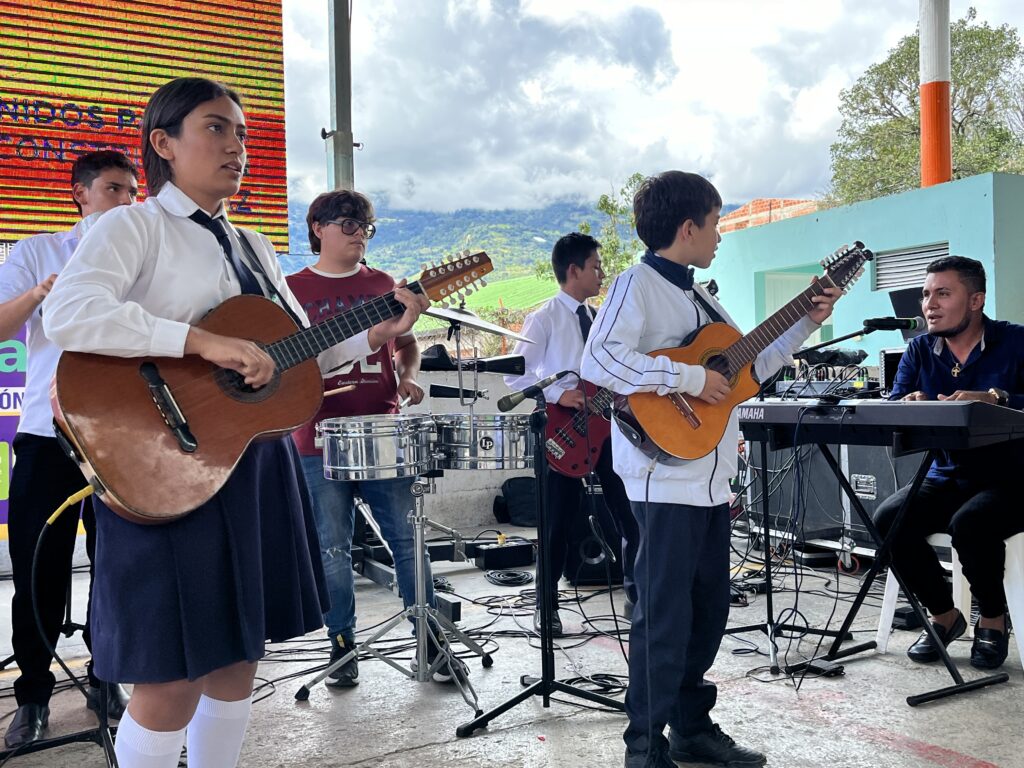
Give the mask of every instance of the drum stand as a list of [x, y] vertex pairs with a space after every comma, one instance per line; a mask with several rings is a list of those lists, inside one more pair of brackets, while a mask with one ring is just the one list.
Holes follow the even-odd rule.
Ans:
[[[426, 478], [426, 482], [418, 480], [412, 484], [415, 507], [408, 514], [414, 530], [414, 549], [417, 554], [414, 564], [415, 588], [415, 602], [388, 622], [361, 644], [319, 673], [300, 688], [295, 695], [296, 700], [305, 701], [309, 698], [310, 689], [360, 653], [365, 652], [379, 659], [407, 676], [420, 682], [430, 681], [436, 671], [446, 665], [452, 670], [452, 678], [462, 697], [478, 716], [482, 714], [476, 693], [468, 679], [457, 674], [455, 670], [462, 663], [456, 656], [447, 640], [447, 634], [452, 636], [481, 658], [483, 667], [489, 667], [494, 663], [491, 655], [434, 608], [427, 604], [426, 591], [426, 571], [424, 560], [426, 549], [425, 527], [430, 523], [424, 512], [424, 494], [434, 490], [434, 478]], [[407, 668], [380, 652], [373, 644], [407, 619], [413, 620], [416, 636], [416, 654], [411, 668]], [[432, 663], [428, 663], [428, 636], [439, 652]]]

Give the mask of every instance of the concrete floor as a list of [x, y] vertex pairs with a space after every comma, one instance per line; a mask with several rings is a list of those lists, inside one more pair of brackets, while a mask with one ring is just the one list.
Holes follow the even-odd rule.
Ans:
[[[726, 638], [710, 676], [720, 685], [715, 719], [740, 742], [764, 749], [773, 768], [976, 768], [1024, 766], [1018, 728], [1024, 714], [1021, 662], [1013, 645], [1005, 669], [1012, 676], [1009, 683], [912, 709], [904, 697], [950, 683], [943, 667], [914, 665], [902, 652], [917, 633], [897, 632], [886, 656], [870, 652], [845, 662], [845, 676], [804, 680], [798, 691], [791, 680], [767, 672], [767, 639], [758, 633]], [[294, 694], [308, 671], [326, 658], [326, 645], [317, 634], [279, 647], [260, 667], [260, 677], [270, 680], [294, 673], [301, 676], [263, 689], [253, 711], [241, 766], [368, 766], [394, 768], [525, 766], [561, 768], [622, 765], [624, 716], [554, 701], [546, 710], [537, 697], [507, 712], [470, 738], [456, 738], [455, 729], [473, 715], [453, 686], [412, 682], [377, 659], [360, 664], [361, 685], [343, 692], [317, 686], [306, 703], [295, 702]], [[468, 660], [481, 707], [486, 711], [521, 691], [520, 675], [539, 673], [540, 655], [525, 636], [503, 636], [531, 626], [530, 608], [510, 609], [520, 590], [492, 586], [472, 564], [438, 563], [434, 574], [446, 576], [464, 598], [505, 595], [503, 616], [496, 619], [482, 606], [463, 600], [463, 627], [502, 631], [491, 669], [483, 669], [478, 659]], [[607, 673], [622, 675], [627, 670], [618, 642], [605, 636], [583, 643], [572, 637], [562, 640], [555, 664], [559, 677]], [[796, 605], [812, 626], [823, 626], [833, 611], [833, 572], [805, 572], [799, 598], [791, 590], [795, 580], [791, 571], [780, 582], [776, 610]], [[101, 749], [84, 743], [15, 758], [9, 764], [21, 768], [104, 767]], [[53, 698], [50, 736], [89, 728], [94, 722], [78, 694], [70, 690]], [[357, 603], [362, 628], [383, 620], [401, 608], [396, 597], [369, 581], [357, 580]], [[732, 625], [760, 622], [765, 616], [765, 598], [757, 595], [746, 608], [733, 608]], [[879, 600], [871, 599], [854, 626], [858, 641], [874, 636]], [[6, 728], [13, 706], [10, 687], [16, 672], [0, 672], [0, 727]], [[815, 641], [782, 641], [779, 647], [792, 661], [813, 650]], [[958, 640], [952, 649], [966, 679], [981, 676], [966, 664], [970, 643]], [[567, 630], [580, 630], [582, 617], [575, 602], [561, 608]], [[610, 613], [606, 595], [582, 604], [590, 617]], [[81, 667], [83, 648], [73, 640], [62, 645], [63, 652]], [[0, 584], [0, 604], [9, 604], [10, 581]], [[842, 577], [841, 590], [854, 592], [857, 579]], [[0, 633], [0, 654], [9, 653], [9, 633]], [[840, 601], [831, 625], [837, 627], [847, 608]], [[84, 576], [75, 577], [76, 596], [85, 590]], [[608, 620], [596, 622], [606, 632], [615, 629]]]

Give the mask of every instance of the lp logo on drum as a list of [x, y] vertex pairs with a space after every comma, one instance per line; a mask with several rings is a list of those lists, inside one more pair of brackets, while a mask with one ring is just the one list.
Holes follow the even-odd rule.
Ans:
[[493, 449], [495, 444], [494, 439], [489, 436], [484, 436], [479, 439], [479, 445], [481, 449], [485, 451], [489, 451]]

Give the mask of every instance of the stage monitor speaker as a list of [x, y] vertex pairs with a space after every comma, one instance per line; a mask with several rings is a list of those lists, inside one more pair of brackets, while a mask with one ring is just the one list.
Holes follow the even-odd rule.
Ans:
[[[819, 539], [838, 539], [841, 535], [844, 523], [839, 483], [817, 445], [800, 447], [799, 489], [797, 485], [798, 473], [793, 449], [782, 449], [768, 452], [768, 470], [770, 494], [769, 530], [792, 535], [796, 540]], [[752, 532], [759, 532], [762, 525], [762, 488], [759, 473], [752, 468], [753, 475], [747, 493], [746, 505]], [[746, 448], [747, 460], [756, 466], [760, 463], [761, 451], [760, 443], [750, 441]]]
[[[581, 508], [570, 525], [564, 575], [570, 584], [581, 586], [606, 586], [609, 581], [609, 571], [612, 585], [621, 585], [623, 581], [621, 558], [622, 543], [599, 486], [591, 486], [586, 493], [581, 494]], [[589, 521], [591, 510], [591, 492], [593, 493], [594, 507], [597, 512], [596, 518], [601, 532], [608, 546], [615, 554], [615, 562], [607, 563], [604, 551], [592, 532]]]

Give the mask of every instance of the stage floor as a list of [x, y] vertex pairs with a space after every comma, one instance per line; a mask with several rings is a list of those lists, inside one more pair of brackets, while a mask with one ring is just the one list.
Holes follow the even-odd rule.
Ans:
[[[1005, 668], [1011, 682], [913, 709], [906, 705], [905, 696], [950, 684], [943, 667], [915, 665], [902, 653], [918, 633], [897, 631], [885, 656], [870, 652], [845, 660], [844, 676], [795, 681], [767, 670], [767, 639], [762, 633], [726, 637], [710, 675], [720, 687], [714, 717], [734, 739], [767, 752], [770, 766], [782, 768], [928, 768], [1024, 767], [1019, 738], [1010, 724], [1024, 720], [1024, 675], [1014, 642]], [[372, 766], [376, 768], [484, 768], [510, 766], [565, 768], [622, 765], [624, 716], [555, 701], [545, 710], [539, 697], [514, 708], [471, 737], [456, 738], [455, 729], [474, 715], [453, 686], [412, 681], [377, 659], [361, 662], [359, 687], [337, 692], [318, 685], [304, 704], [293, 698], [307, 671], [326, 661], [326, 639], [317, 632], [297, 642], [279, 645], [260, 667], [259, 678], [276, 681], [258, 691], [240, 766]], [[467, 658], [481, 708], [488, 710], [521, 691], [520, 675], [540, 673], [540, 653], [526, 635], [533, 623], [530, 606], [516, 601], [521, 588], [493, 586], [472, 563], [436, 563], [434, 575], [446, 577], [462, 600], [462, 626], [495, 635], [494, 666], [483, 670], [478, 658]], [[562, 638], [555, 669], [560, 678], [626, 673], [606, 593], [576, 604], [572, 587], [563, 583], [562, 618], [568, 632], [580, 631], [586, 613], [607, 636]], [[813, 626], [831, 625], [837, 628], [849, 604], [835, 600], [835, 571], [804, 571], [796, 609]], [[14, 757], [10, 764], [19, 768], [98, 768], [106, 764], [98, 746], [83, 744]], [[395, 595], [365, 579], [357, 579], [357, 605], [360, 627], [367, 628], [390, 617], [402, 607]], [[94, 721], [77, 692], [64, 690], [52, 699], [49, 736], [90, 728]], [[17, 670], [0, 672], [0, 728], [6, 729], [14, 704], [11, 688]], [[764, 620], [765, 598], [757, 594], [746, 608], [734, 607], [729, 622], [735, 626]], [[854, 626], [857, 641], [874, 638], [879, 599], [870, 599]], [[794, 607], [796, 576], [791, 567], [781, 571], [776, 611]], [[794, 661], [815, 650], [816, 639], [779, 639], [780, 652]], [[968, 666], [969, 640], [953, 643], [952, 654], [968, 680], [982, 675]], [[60, 646], [77, 670], [82, 668], [84, 649], [77, 635]], [[74, 581], [76, 615], [82, 614], [88, 577], [78, 573]], [[858, 588], [858, 579], [844, 575], [838, 585], [843, 599]], [[0, 605], [10, 606], [11, 581], [0, 581]], [[0, 655], [10, 653], [9, 628], [0, 633]], [[404, 627], [392, 633], [393, 646], [409, 640]], [[488, 597], [494, 614], [468, 600]], [[623, 592], [615, 591], [613, 600], [620, 605]]]

